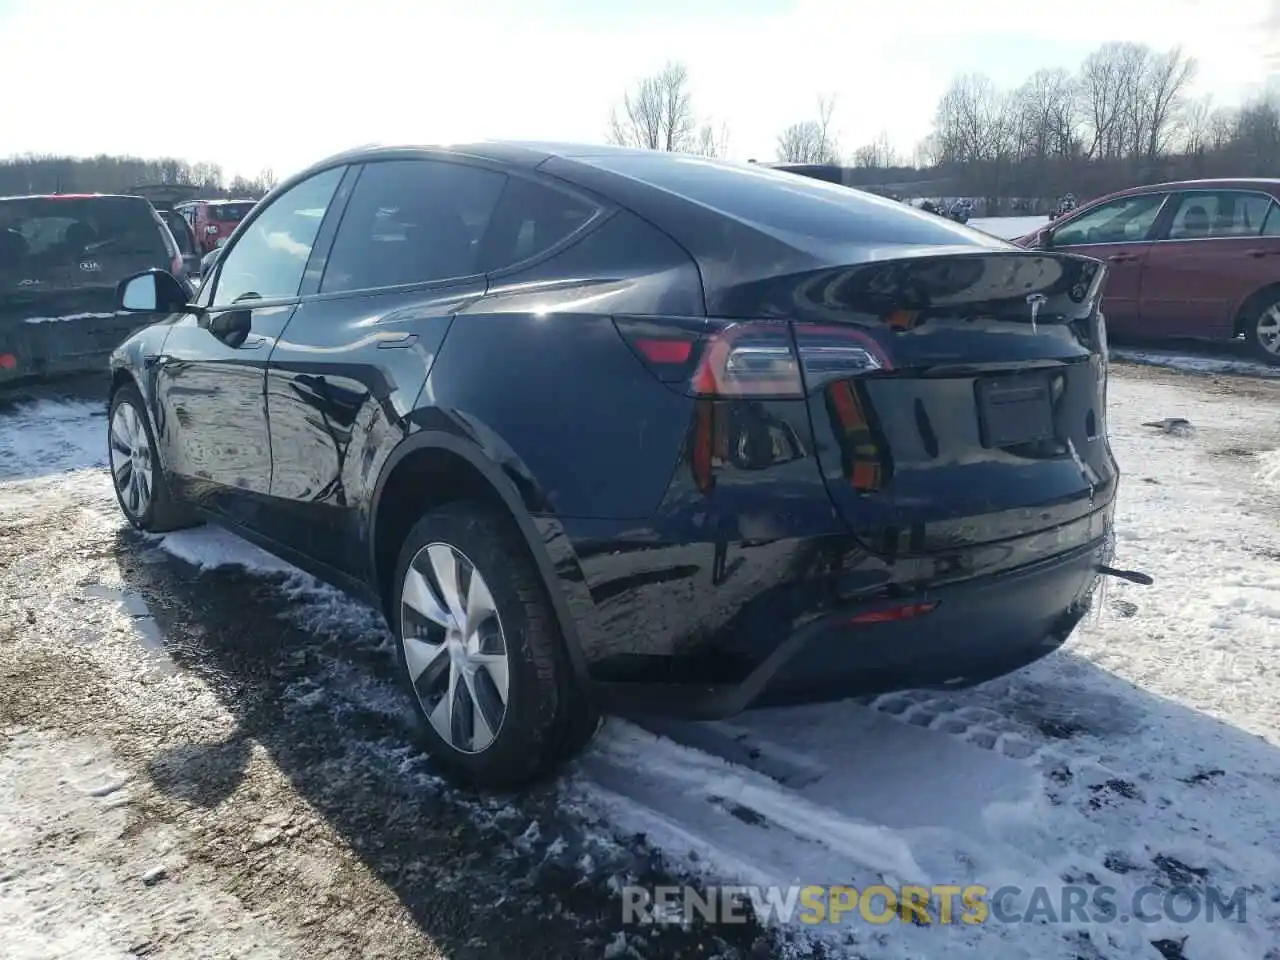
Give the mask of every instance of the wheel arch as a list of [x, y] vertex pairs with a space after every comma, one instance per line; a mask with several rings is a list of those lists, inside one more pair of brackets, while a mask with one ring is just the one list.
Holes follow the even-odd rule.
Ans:
[[1280, 280], [1265, 285], [1251, 293], [1241, 302], [1236, 311], [1233, 323], [1233, 336], [1239, 336], [1247, 334], [1246, 325], [1252, 320], [1255, 313], [1264, 306], [1269, 299], [1280, 302]]
[[[393, 538], [395, 531], [405, 532], [413, 521], [405, 522], [405, 510], [419, 515], [420, 510], [463, 498], [485, 500], [504, 512], [518, 531], [539, 576], [556, 617], [574, 674], [584, 683], [588, 677], [581, 642], [565, 596], [545, 544], [515, 483], [472, 443], [448, 431], [422, 430], [407, 437], [394, 448], [383, 465], [372, 493], [367, 527], [368, 561], [372, 583], [385, 614], [390, 612], [390, 582], [402, 538]], [[440, 481], [433, 496], [414, 496], [411, 480], [426, 475]]]

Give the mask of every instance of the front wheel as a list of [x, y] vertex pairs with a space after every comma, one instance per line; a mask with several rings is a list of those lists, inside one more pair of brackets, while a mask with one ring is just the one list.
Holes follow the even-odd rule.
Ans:
[[505, 516], [481, 502], [453, 502], [429, 512], [409, 531], [398, 561], [392, 618], [400, 664], [428, 751], [454, 774], [484, 787], [515, 788], [547, 773], [585, 746], [598, 725], [598, 715], [575, 681], [554, 613], [528, 553]]
[[1245, 325], [1245, 335], [1251, 350], [1256, 357], [1266, 363], [1280, 366], [1280, 298], [1275, 298], [1263, 303], [1262, 307], [1255, 314]]
[[170, 497], [166, 478], [160, 463], [144, 402], [136, 387], [129, 385], [120, 388], [112, 396], [109, 410], [108, 443], [109, 464], [114, 488], [120, 507], [131, 525], [145, 532], [159, 533], [194, 525], [198, 521]]

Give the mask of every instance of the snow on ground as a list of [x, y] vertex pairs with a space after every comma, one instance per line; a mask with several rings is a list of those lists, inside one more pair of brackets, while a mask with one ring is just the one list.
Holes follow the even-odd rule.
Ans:
[[0, 402], [0, 416], [4, 421], [4, 428], [0, 435], [0, 482], [51, 476], [80, 467], [105, 467], [107, 463], [106, 424], [106, 403], [77, 400], [57, 400], [40, 398], [28, 402], [18, 401]]
[[968, 225], [1002, 239], [1011, 240], [1028, 234], [1049, 222], [1048, 218], [1043, 216], [1021, 217], [974, 218], [969, 221]]
[[[611, 725], [574, 781], [575, 800], [698, 865], [707, 877], [762, 884], [899, 883], [1048, 887], [1057, 892], [1063, 882], [1114, 886], [1121, 905], [1148, 885], [1255, 886], [1250, 924], [985, 925], [945, 931], [907, 924], [851, 931], [854, 948], [871, 956], [1155, 956], [1152, 940], [1187, 938], [1178, 957], [1256, 957], [1280, 943], [1280, 909], [1261, 891], [1280, 871], [1280, 710], [1274, 695], [1275, 666], [1280, 660], [1280, 515], [1253, 507], [1267, 496], [1257, 478], [1237, 468], [1241, 460], [1275, 466], [1280, 430], [1275, 404], [1248, 406], [1126, 377], [1112, 381], [1111, 430], [1126, 477], [1118, 518], [1118, 562], [1153, 574], [1154, 587], [1113, 586], [1099, 622], [1080, 630], [1065, 650], [1010, 677], [964, 692], [891, 694], [871, 702], [753, 712], [723, 724], [657, 724], [671, 739], [659, 739], [625, 723]], [[1181, 439], [1141, 424], [1177, 415], [1192, 421], [1195, 436]], [[785, 787], [756, 770], [784, 771], [796, 784]], [[757, 759], [733, 766], [705, 751]]]
[[[1155, 586], [1111, 585], [1096, 620], [1080, 629], [1064, 650], [1014, 675], [965, 691], [902, 694], [814, 707], [754, 711], [717, 724], [609, 722], [589, 752], [562, 779], [558, 821], [543, 821], [544, 835], [574, 822], [597, 846], [570, 854], [569, 868], [585, 872], [611, 841], [640, 833], [676, 867], [710, 883], [1016, 886], [1013, 907], [1024, 910], [1033, 887], [1048, 887], [1056, 905], [1064, 883], [1091, 893], [1110, 886], [1121, 915], [1139, 891], [1178, 891], [1183, 900], [1246, 888], [1247, 920], [1104, 922], [1096, 914], [1059, 923], [869, 924], [855, 916], [841, 925], [785, 931], [798, 955], [813, 941], [835, 945], [840, 956], [1028, 958], [1280, 958], [1280, 909], [1272, 889], [1280, 870], [1280, 708], [1275, 696], [1275, 664], [1280, 661], [1280, 511], [1272, 505], [1280, 480], [1280, 424], [1275, 397], [1239, 394], [1170, 372], [1116, 367], [1111, 386], [1110, 430], [1125, 476], [1117, 518], [1117, 565], [1152, 573]], [[96, 745], [23, 729], [0, 735], [0, 872], [0, 922], [23, 933], [21, 957], [114, 957], [124, 931], [179, 922], [159, 909], [139, 876], [166, 857], [164, 832], [119, 862], [109, 798], [125, 790]], [[0, 450], [13, 473], [0, 481], [0, 524], [11, 528], [55, 502], [90, 543], [120, 527], [102, 465], [100, 408], [65, 404], [0, 413]], [[161, 538], [158, 547], [204, 571], [241, 567], [286, 599], [286, 617], [309, 632], [372, 651], [387, 639], [371, 612], [227, 533], [202, 527]], [[398, 730], [405, 712], [392, 683], [357, 660], [343, 663], [312, 655], [313, 667], [292, 691], [298, 709], [343, 702], [346, 716], [379, 716]], [[205, 885], [175, 890], [195, 928], [230, 917], [223, 956], [289, 938]], [[645, 935], [626, 928], [605, 954], [649, 956]], [[46, 838], [85, 831], [93, 842], [68, 850]], [[502, 805], [474, 806], [472, 816], [500, 820], [513, 814]], [[1173, 434], [1143, 424], [1184, 417], [1193, 427]], [[536, 840], [538, 821], [516, 829], [518, 845]], [[195, 956], [208, 942], [197, 936], [181, 942]], [[1159, 892], [1143, 901], [1148, 911], [1161, 905]], [[445, 790], [428, 777], [416, 790]], [[58, 621], [51, 601], [37, 611]], [[192, 687], [192, 710], [205, 701]]]
[[1268, 379], [1280, 378], [1280, 366], [1265, 364], [1247, 357], [1242, 350], [1243, 344], [1235, 342], [1213, 343], [1210, 348], [1215, 355], [1206, 355], [1205, 345], [1197, 345], [1195, 350], [1142, 347], [1113, 347], [1111, 352], [1116, 359], [1132, 363], [1164, 367], [1202, 374], [1233, 374]]

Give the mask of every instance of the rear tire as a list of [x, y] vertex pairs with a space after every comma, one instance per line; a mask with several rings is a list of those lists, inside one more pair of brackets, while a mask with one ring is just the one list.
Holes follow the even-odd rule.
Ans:
[[548, 774], [580, 752], [595, 734], [600, 718], [576, 682], [557, 619], [527, 550], [506, 516], [483, 502], [459, 501], [443, 505], [422, 517], [411, 529], [401, 549], [393, 583], [391, 619], [402, 678], [413, 704], [425, 748], [456, 778], [489, 788], [517, 788]]
[[1273, 365], [1280, 365], [1280, 296], [1273, 295], [1264, 300], [1243, 325], [1246, 339], [1254, 356], [1261, 361]]
[[171, 498], [167, 477], [160, 462], [145, 403], [135, 385], [127, 384], [116, 390], [111, 398], [108, 419], [108, 442], [109, 466], [117, 499], [123, 513], [132, 526], [147, 533], [162, 533], [196, 525], [200, 522], [193, 511]]

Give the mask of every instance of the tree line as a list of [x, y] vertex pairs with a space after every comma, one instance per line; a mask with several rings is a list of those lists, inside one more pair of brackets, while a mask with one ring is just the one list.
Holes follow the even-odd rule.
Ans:
[[[1211, 99], [1189, 96], [1198, 64], [1179, 47], [1161, 51], [1137, 42], [1110, 42], [1097, 47], [1076, 70], [1042, 68], [1013, 89], [1002, 89], [983, 73], [957, 76], [936, 106], [931, 133], [905, 157], [884, 134], [846, 153], [835, 134], [836, 97], [819, 96], [812, 116], [790, 124], [776, 136], [776, 158], [786, 162], [834, 164], [853, 168], [847, 181], [871, 187], [929, 185], [934, 193], [985, 199], [989, 212], [997, 212], [1015, 198], [1042, 202], [1071, 190], [1083, 199], [1149, 181], [1221, 176], [1268, 176], [1280, 169], [1280, 91], [1273, 91], [1239, 107], [1216, 106]], [[140, 184], [195, 184], [203, 195], [260, 198], [277, 182], [270, 168], [253, 177], [227, 177], [218, 163], [103, 155], [92, 157], [26, 155], [0, 161], [0, 195], [60, 192], [126, 193]], [[673, 61], [624, 92], [608, 118], [606, 137], [611, 143], [647, 149], [723, 157], [729, 149], [729, 129], [697, 109], [687, 66]]]
[[0, 196], [58, 193], [106, 193], [127, 194], [139, 185], [189, 185], [198, 187], [202, 197], [230, 197], [259, 199], [275, 185], [276, 179], [271, 169], [265, 169], [254, 177], [235, 176], [227, 180], [220, 164], [204, 162], [192, 163], [174, 158], [145, 159], [125, 156], [76, 157], [44, 155], [26, 155], [0, 160]]
[[[1197, 62], [1178, 47], [1162, 51], [1137, 42], [1109, 42], [1095, 49], [1076, 70], [1042, 68], [1014, 89], [1002, 89], [983, 73], [957, 76], [937, 104], [931, 133], [906, 157], [883, 135], [846, 153], [834, 132], [835, 97], [819, 97], [814, 115], [786, 126], [777, 136], [776, 158], [785, 162], [839, 165], [854, 168], [849, 181], [867, 185], [923, 183], [945, 185], [947, 194], [985, 199], [992, 213], [1014, 198], [1043, 202], [1069, 191], [1083, 198], [1158, 180], [1226, 176], [1270, 176], [1280, 167], [1280, 100], [1274, 91], [1240, 107], [1216, 106], [1210, 98], [1192, 98], [1189, 91], [1197, 71]], [[615, 144], [714, 156], [725, 155], [729, 132], [695, 110], [687, 68], [676, 62], [636, 84], [610, 116], [608, 139]]]

